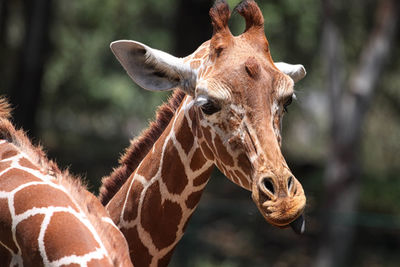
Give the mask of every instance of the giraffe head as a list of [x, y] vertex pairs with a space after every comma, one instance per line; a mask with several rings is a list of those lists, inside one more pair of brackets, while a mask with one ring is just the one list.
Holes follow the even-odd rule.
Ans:
[[302, 186], [290, 170], [281, 152], [281, 123], [284, 112], [294, 96], [293, 85], [305, 76], [305, 68], [301, 65], [292, 65], [285, 63], [274, 63], [271, 58], [268, 42], [264, 33], [264, 21], [262, 13], [254, 1], [250, 0], [241, 2], [235, 9], [245, 18], [246, 26], [244, 33], [238, 36], [233, 36], [228, 27], [230, 12], [228, 5], [223, 1], [217, 1], [210, 11], [213, 28], [213, 36], [192, 54], [185, 58], [178, 58], [135, 41], [118, 41], [111, 44], [112, 50], [132, 79], [143, 88], [155, 91], [168, 90], [176, 88], [182, 88], [192, 99], [187, 108], [191, 110], [199, 125], [196, 129], [192, 129], [204, 154], [209, 160], [213, 160], [217, 166], [230, 180], [252, 192], [252, 197], [261, 213], [268, 222], [279, 227], [292, 226], [296, 232], [304, 232], [303, 212], [306, 200]]

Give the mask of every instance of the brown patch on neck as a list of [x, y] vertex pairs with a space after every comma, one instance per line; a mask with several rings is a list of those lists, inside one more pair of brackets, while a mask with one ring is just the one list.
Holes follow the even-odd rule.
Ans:
[[182, 119], [182, 124], [180, 128], [176, 133], [176, 138], [177, 140], [181, 145], [185, 153], [188, 154], [193, 146], [194, 140], [194, 133], [190, 127], [186, 117], [184, 115]]
[[130, 237], [127, 240], [130, 250], [131, 259], [134, 266], [150, 266], [152, 258], [152, 256], [149, 251], [147, 247], [143, 244], [141, 238], [140, 240], [139, 234], [137, 229], [137, 225], [136, 227], [125, 229], [126, 228], [121, 229], [125, 236]]
[[144, 158], [161, 135], [168, 125], [185, 96], [184, 92], [180, 90], [176, 90], [173, 95], [169, 98], [168, 102], [159, 107], [154, 121], [150, 123], [150, 125], [139, 137], [132, 141], [130, 146], [126, 149], [125, 153], [120, 160], [120, 166], [113, 171], [109, 176], [103, 178], [99, 198], [102, 204], [105, 205], [110, 201], [119, 190], [139, 164]]
[[[170, 193], [177, 194], [181, 194], [183, 190], [184, 190], [188, 183], [188, 178], [185, 171], [185, 167], [180, 157], [178, 151], [171, 140], [169, 140], [165, 150], [161, 172], [161, 177], [167, 188]], [[178, 179], [170, 179], [175, 177]]]
[[143, 227], [150, 235], [156, 248], [160, 250], [172, 244], [176, 240], [177, 236], [178, 226], [182, 218], [182, 210], [180, 205], [167, 199], [162, 202], [159, 183], [156, 182], [150, 186], [144, 198], [141, 213], [141, 223]]

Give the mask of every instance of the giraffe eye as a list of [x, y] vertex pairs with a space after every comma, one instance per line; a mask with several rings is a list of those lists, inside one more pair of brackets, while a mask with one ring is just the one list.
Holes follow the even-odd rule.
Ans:
[[216, 102], [209, 99], [206, 102], [200, 106], [201, 110], [207, 115], [211, 115], [221, 110], [221, 109], [217, 103]]
[[283, 105], [283, 108], [286, 113], [288, 113], [288, 106], [292, 103], [293, 97], [291, 94], [286, 100]]

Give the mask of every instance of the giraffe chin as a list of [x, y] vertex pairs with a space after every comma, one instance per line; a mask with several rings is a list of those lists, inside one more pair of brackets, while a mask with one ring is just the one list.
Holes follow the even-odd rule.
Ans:
[[290, 226], [296, 234], [303, 234], [305, 231], [305, 221], [304, 216], [302, 213], [298, 218], [288, 225], [290, 225]]
[[270, 221], [266, 218], [267, 221], [271, 224], [279, 228], [283, 229], [288, 228], [290, 227], [295, 233], [300, 235], [304, 234], [305, 230], [305, 221], [304, 216], [305, 215], [301, 214], [297, 218], [288, 224], [279, 225], [274, 223]]

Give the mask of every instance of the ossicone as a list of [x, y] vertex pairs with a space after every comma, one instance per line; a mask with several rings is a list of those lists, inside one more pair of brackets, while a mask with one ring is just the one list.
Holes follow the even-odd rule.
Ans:
[[254, 0], [246, 0], [242, 1], [236, 6], [234, 10], [238, 12], [240, 15], [244, 17], [246, 24], [245, 32], [252, 30], [260, 30], [260, 28], [263, 32], [264, 26], [264, 19], [261, 11], [258, 6]]
[[209, 14], [210, 15], [213, 28], [213, 36], [217, 33], [224, 32], [228, 32], [230, 33], [228, 25], [228, 23], [230, 16], [230, 10], [228, 4], [223, 0], [217, 0], [214, 4], [212, 8], [210, 9]]

